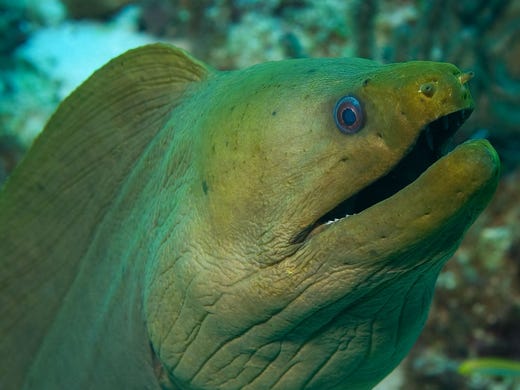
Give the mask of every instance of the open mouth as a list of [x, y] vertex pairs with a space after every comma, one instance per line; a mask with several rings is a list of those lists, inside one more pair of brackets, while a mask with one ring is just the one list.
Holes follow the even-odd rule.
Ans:
[[396, 164], [392, 170], [352, 196], [346, 199], [308, 226], [295, 236], [292, 242], [297, 243], [303, 242], [312, 234], [320, 229], [351, 215], [359, 213], [375, 204], [380, 202], [392, 196], [414, 181], [429, 167], [454, 147], [451, 142], [454, 134], [471, 114], [472, 109], [463, 109], [441, 117], [423, 127], [417, 140], [409, 152]]

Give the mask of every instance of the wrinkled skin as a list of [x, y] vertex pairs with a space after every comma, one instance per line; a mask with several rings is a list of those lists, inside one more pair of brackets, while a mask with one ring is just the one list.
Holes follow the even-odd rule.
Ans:
[[[437, 275], [467, 229], [488, 202], [496, 187], [499, 165], [494, 149], [483, 140], [467, 142], [436, 162], [414, 182], [392, 196], [352, 216], [310, 230], [318, 218], [389, 171], [408, 153], [425, 125], [439, 117], [472, 106], [472, 100], [457, 68], [446, 63], [416, 62], [383, 66], [361, 59], [309, 59], [263, 64], [237, 72], [202, 71], [201, 81], [191, 82], [156, 134], [140, 154], [94, 228], [75, 275], [51, 325], [46, 328], [24, 381], [26, 388], [50, 388], [54, 386], [151, 388], [192, 389], [369, 389], [399, 364], [418, 336], [426, 319]], [[351, 93], [362, 102], [366, 125], [356, 134], [342, 134], [335, 125], [332, 110], [338, 99]], [[427, 97], [420, 89], [426, 82], [435, 84], [435, 92]]]

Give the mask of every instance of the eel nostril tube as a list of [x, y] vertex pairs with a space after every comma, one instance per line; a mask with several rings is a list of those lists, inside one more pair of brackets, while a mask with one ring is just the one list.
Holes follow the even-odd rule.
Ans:
[[458, 77], [459, 80], [461, 84], [464, 84], [473, 78], [475, 74], [473, 71], [468, 71], [470, 72], [461, 73]]

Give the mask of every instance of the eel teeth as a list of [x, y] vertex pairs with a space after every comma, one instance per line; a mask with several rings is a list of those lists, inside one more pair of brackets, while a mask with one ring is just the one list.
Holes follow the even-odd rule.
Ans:
[[325, 223], [325, 225], [330, 225], [334, 223], [349, 217], [352, 215], [350, 214], [346, 214], [345, 217], [341, 218], [334, 218], [334, 220], [330, 220]]

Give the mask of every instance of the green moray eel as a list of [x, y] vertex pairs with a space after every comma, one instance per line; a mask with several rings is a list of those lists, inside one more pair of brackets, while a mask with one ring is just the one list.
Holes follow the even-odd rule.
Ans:
[[470, 140], [447, 152], [448, 140], [474, 107], [466, 82], [471, 76], [446, 63], [418, 62], [384, 65], [364, 59], [304, 59], [265, 63], [239, 71], [218, 72], [170, 45], [156, 44], [126, 52], [97, 71], [62, 103], [0, 194], [0, 388], [13, 389], [369, 389], [391, 371], [408, 352], [425, 323], [437, 274], [496, 190], [500, 164], [493, 148], [484, 140]]

